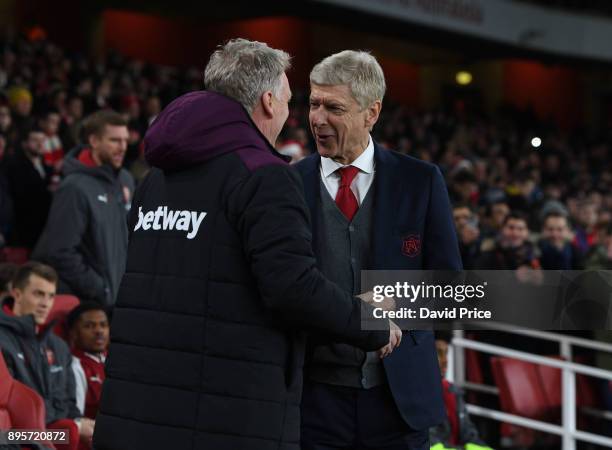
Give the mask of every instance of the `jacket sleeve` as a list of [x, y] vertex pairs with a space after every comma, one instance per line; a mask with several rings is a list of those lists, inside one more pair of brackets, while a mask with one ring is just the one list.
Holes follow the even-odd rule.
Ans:
[[106, 303], [108, 294], [106, 284], [102, 276], [95, 271], [86, 261], [80, 247], [88, 226], [89, 207], [83, 193], [72, 184], [65, 184], [55, 193], [44, 233], [34, 253], [36, 258], [40, 258], [56, 269], [61, 279], [69, 285], [76, 295], [82, 298], [91, 299]]
[[63, 369], [66, 375], [65, 394], [63, 400], [65, 403], [65, 411], [67, 411], [67, 416], [72, 419], [79, 418], [83, 416], [77, 405], [77, 398], [76, 400], [77, 390], [75, 375], [72, 366], [72, 356], [69, 351], [68, 347], [64, 344], [64, 349], [62, 350], [65, 354], [63, 365]]
[[387, 344], [389, 336], [388, 321], [382, 321], [378, 331], [361, 331], [361, 310], [371, 317], [372, 308], [357, 298], [353, 298], [327, 279], [318, 271], [311, 245], [311, 236], [308, 212], [299, 175], [288, 166], [275, 165], [258, 169], [232, 190], [228, 197], [228, 209], [230, 218], [235, 224], [243, 240], [243, 245], [264, 304], [287, 323], [331, 334], [341, 341], [369, 350], [375, 350]]
[[430, 196], [426, 219], [424, 250], [424, 270], [462, 270], [462, 264], [457, 237], [452, 217], [450, 201], [443, 177], [439, 169], [435, 167], [431, 179]]

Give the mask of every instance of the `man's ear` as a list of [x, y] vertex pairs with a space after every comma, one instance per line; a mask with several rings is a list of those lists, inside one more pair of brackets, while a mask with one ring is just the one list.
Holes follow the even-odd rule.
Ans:
[[260, 100], [264, 114], [269, 118], [272, 118], [274, 114], [272, 104], [273, 106], [273, 95], [271, 91], [266, 91], [261, 95]]
[[377, 100], [369, 106], [366, 110], [367, 114], [366, 115], [365, 124], [367, 128], [371, 131], [378, 119], [382, 108], [382, 102], [379, 100]]
[[16, 302], [21, 295], [21, 291], [18, 289], [13, 287], [13, 288], [10, 289], [10, 295]]
[[90, 148], [96, 148], [99, 146], [100, 140], [99, 136], [94, 133], [91, 133], [87, 138], [88, 143]]

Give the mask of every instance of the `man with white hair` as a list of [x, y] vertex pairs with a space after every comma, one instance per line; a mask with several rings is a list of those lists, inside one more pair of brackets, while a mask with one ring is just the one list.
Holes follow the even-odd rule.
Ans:
[[291, 94], [285, 71], [289, 68], [289, 55], [259, 42], [235, 39], [220, 47], [211, 57], [205, 71], [206, 91], [192, 92], [173, 101], [154, 121], [145, 138], [145, 156], [153, 168], [136, 192], [129, 221], [130, 239], [126, 272], [122, 281], [111, 327], [112, 340], [94, 439], [95, 450], [213, 449], [218, 450], [298, 450], [300, 438], [300, 408], [305, 328], [363, 348], [387, 354], [400, 343], [401, 333], [383, 322], [384, 331], [371, 332], [360, 330], [360, 309], [363, 303], [324, 278], [316, 268], [311, 243], [308, 214], [298, 175], [272, 147], [288, 115], [288, 104]]
[[[348, 293], [356, 294], [368, 288], [360, 285], [360, 270], [380, 270], [461, 269], [461, 261], [446, 188], [440, 171], [434, 165], [384, 149], [371, 139], [370, 133], [379, 117], [385, 92], [384, 73], [373, 55], [361, 51], [344, 51], [325, 58], [312, 69], [309, 122], [319, 152], [296, 164], [304, 183], [306, 200], [311, 212], [313, 227], [313, 245], [319, 270]], [[440, 377], [432, 332], [410, 330], [399, 349], [382, 361], [376, 353], [364, 351], [346, 344], [311, 343], [308, 351], [302, 411], [302, 450], [353, 449], [399, 450], [428, 449], [428, 428], [441, 422], [445, 416]]]

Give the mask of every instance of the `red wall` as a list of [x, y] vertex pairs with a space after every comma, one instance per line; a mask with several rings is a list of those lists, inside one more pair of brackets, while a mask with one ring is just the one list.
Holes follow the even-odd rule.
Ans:
[[578, 72], [570, 68], [559, 66], [548, 66], [535, 62], [516, 60], [512, 60], [503, 63], [503, 90], [504, 100], [518, 107], [523, 108], [532, 105], [536, 113], [542, 118], [551, 117], [564, 128], [571, 128], [580, 124], [583, 117], [583, 107], [584, 89]]
[[420, 82], [420, 71], [418, 66], [406, 63], [405, 62], [383, 57], [378, 59], [384, 71], [387, 85], [387, 97], [408, 106], [417, 108], [421, 105], [420, 98], [420, 93], [421, 89]]
[[[209, 56], [216, 46], [229, 38], [240, 37], [266, 42], [273, 47], [282, 49], [293, 55], [292, 68], [288, 75], [291, 83], [297, 88], [308, 88], [308, 74], [315, 63], [310, 32], [311, 27], [308, 21], [295, 18], [281, 17], [231, 21], [211, 24], [203, 23], [197, 26], [187, 21], [118, 10], [108, 10], [103, 13], [104, 42], [105, 48], [113, 48], [128, 56], [160, 64], [175, 65], [194, 65], [203, 69]], [[381, 58], [381, 62], [388, 82], [388, 97], [411, 106], [419, 106], [419, 67], [389, 58]]]
[[157, 16], [114, 10], [108, 10], [103, 13], [104, 43], [106, 48], [113, 48], [128, 56], [160, 64], [175, 65], [192, 65], [203, 69], [210, 55], [217, 45], [231, 38], [241, 37], [265, 42], [273, 47], [282, 49], [293, 55], [293, 68], [289, 75], [290, 81], [304, 83], [310, 68], [310, 55], [308, 29], [306, 22], [293, 18], [264, 18], [209, 24], [203, 23], [196, 25], [185, 20], [164, 18]]

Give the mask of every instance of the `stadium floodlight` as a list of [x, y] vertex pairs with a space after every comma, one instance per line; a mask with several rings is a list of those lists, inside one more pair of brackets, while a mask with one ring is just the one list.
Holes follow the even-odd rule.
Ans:
[[468, 85], [472, 82], [473, 78], [472, 74], [468, 71], [458, 71], [456, 75], [456, 82], [460, 85], [464, 86]]

